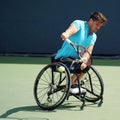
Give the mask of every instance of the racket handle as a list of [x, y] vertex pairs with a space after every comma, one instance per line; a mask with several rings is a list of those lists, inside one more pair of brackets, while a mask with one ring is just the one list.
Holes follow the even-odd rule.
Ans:
[[67, 41], [70, 45], [72, 42], [68, 39], [64, 40]]
[[74, 45], [74, 43], [71, 43], [73, 42], [68, 39], [65, 40], [65, 41], [72, 45], [73, 47]]

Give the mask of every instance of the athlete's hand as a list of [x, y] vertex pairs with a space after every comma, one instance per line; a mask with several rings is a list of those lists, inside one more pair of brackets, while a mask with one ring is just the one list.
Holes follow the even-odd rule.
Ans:
[[61, 36], [62, 40], [66, 40], [69, 36], [68, 33], [64, 32], [61, 34]]
[[86, 68], [87, 67], [86, 62], [87, 64], [87, 59], [84, 57], [82, 57], [79, 61], [81, 64], [81, 68], [80, 66], [81, 70], [82, 70]]
[[81, 67], [81, 70], [85, 69], [87, 66], [85, 63], [82, 63], [80, 69]]

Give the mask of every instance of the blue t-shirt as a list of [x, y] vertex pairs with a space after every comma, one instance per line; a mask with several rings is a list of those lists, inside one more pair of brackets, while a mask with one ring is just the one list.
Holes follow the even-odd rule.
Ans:
[[[70, 40], [77, 45], [81, 45], [85, 47], [86, 48], [88, 48], [91, 44], [94, 45], [96, 41], [97, 37], [95, 33], [93, 33], [89, 34], [89, 29], [86, 21], [78, 20], [73, 21], [72, 23], [77, 29], [78, 30], [77, 33], [76, 33], [69, 37]], [[73, 47], [65, 41], [64, 42], [61, 48], [62, 49], [59, 49], [55, 57], [55, 59], [57, 59], [61, 57], [63, 58], [70, 57], [77, 59], [78, 57], [78, 56]]]

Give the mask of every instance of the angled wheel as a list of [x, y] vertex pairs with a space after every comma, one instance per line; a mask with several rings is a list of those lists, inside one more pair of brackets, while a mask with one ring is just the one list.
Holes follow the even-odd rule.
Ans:
[[86, 97], [85, 96], [86, 101], [91, 102], [95, 102], [101, 99], [102, 99], [104, 91], [104, 86], [102, 78], [95, 68], [92, 66], [91, 66], [89, 71], [85, 74], [81, 81], [81, 83], [82, 87], [86, 89], [87, 90]]
[[[39, 73], [35, 81], [34, 86], [34, 96], [36, 101], [38, 105], [39, 106], [43, 109], [48, 110], [52, 110], [54, 109], [63, 103], [67, 96], [69, 91], [70, 81], [70, 75], [69, 71], [65, 65], [61, 63], [52, 63], [48, 65], [43, 68]], [[59, 71], [58, 68], [62, 66], [63, 67], [64, 67], [63, 71]]]

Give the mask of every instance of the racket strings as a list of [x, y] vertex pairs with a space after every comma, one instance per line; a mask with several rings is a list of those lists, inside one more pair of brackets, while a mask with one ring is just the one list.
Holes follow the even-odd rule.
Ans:
[[89, 58], [85, 64], [87, 64], [87, 66], [90, 66], [92, 62], [91, 58], [92, 60], [90, 52], [83, 46], [79, 45], [77, 45], [77, 54], [79, 55], [80, 59], [82, 58], [85, 53], [89, 55]]

